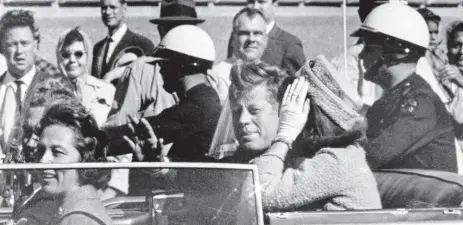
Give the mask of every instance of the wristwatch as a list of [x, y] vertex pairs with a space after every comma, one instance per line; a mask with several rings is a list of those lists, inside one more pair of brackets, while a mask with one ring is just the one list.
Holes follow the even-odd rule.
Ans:
[[277, 137], [272, 141], [272, 145], [277, 142], [279, 142], [287, 145], [287, 146], [290, 151], [292, 148], [292, 146], [293, 140], [291, 140], [288, 138], [283, 137], [279, 136], [281, 137]]

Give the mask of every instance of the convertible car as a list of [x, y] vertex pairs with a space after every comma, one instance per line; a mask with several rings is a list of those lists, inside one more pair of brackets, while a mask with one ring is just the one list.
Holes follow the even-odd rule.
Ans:
[[[147, 177], [146, 188], [139, 195], [111, 198], [102, 202], [113, 221], [114, 225], [165, 225], [169, 224], [176, 225], [192, 224], [196, 225], [211, 224], [255, 224], [259, 225], [268, 224], [272, 225], [303, 224], [463, 224], [463, 176], [446, 172], [408, 169], [376, 171], [375, 173], [383, 204], [382, 210], [343, 211], [286, 212], [274, 213], [264, 213], [262, 209], [257, 168], [253, 165], [204, 163], [83, 163], [81, 164], [20, 164], [0, 165], [2, 173], [11, 173], [11, 171], [28, 171], [44, 169], [84, 169], [88, 168], [107, 169], [130, 169], [143, 174], [149, 173], [155, 176]], [[0, 223], [6, 223], [11, 216], [13, 208], [0, 208]], [[159, 185], [162, 180], [163, 184]]]

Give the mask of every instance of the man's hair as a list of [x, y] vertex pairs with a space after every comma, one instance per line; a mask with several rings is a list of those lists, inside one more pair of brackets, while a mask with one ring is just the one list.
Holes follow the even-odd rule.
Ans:
[[463, 21], [456, 21], [454, 22], [448, 26], [447, 33], [447, 44], [448, 44], [452, 42], [452, 40], [458, 32], [463, 32]]
[[279, 88], [283, 81], [288, 75], [277, 67], [269, 65], [263, 62], [245, 62], [238, 60], [232, 68], [230, 73], [231, 79], [231, 85], [229, 93], [229, 98], [231, 102], [235, 101], [245, 96], [256, 87], [264, 84], [268, 91], [269, 95], [268, 94], [267, 99], [271, 104], [277, 105], [280, 101], [280, 92]]
[[[40, 122], [39, 134], [42, 133], [45, 128], [52, 125], [62, 125], [72, 130], [74, 135], [74, 146], [80, 154], [81, 158], [81, 162], [106, 162], [106, 151], [109, 139], [105, 133], [99, 129], [97, 124], [94, 118], [82, 104], [75, 102], [76, 103], [64, 104], [56, 104], [52, 106], [46, 111], [44, 116]], [[111, 170], [91, 169], [86, 169], [82, 170], [78, 170], [79, 180], [80, 185], [91, 185], [98, 189], [106, 187], [111, 177]]]
[[257, 16], [261, 16], [264, 20], [265, 22], [265, 18], [262, 12], [259, 10], [252, 8], [245, 7], [242, 9], [234, 16], [233, 21], [233, 32], [236, 32], [236, 28], [238, 27], [238, 20], [240, 17], [240, 16], [244, 15], [248, 18], [254, 18]]
[[40, 40], [40, 35], [39, 30], [35, 23], [34, 17], [32, 12], [28, 10], [10, 10], [3, 15], [0, 20], [0, 52], [3, 51], [3, 44], [5, 34], [12, 28], [21, 27], [29, 27], [32, 32], [34, 38], [39, 44]]

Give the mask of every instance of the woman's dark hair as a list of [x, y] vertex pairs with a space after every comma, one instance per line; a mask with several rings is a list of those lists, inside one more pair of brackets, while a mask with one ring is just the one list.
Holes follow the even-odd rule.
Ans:
[[66, 35], [64, 38], [61, 51], [63, 51], [65, 47], [66, 47], [74, 43], [75, 42], [84, 42], [84, 38], [80, 32], [80, 28], [78, 27], [77, 27], [73, 29], [68, 33]]
[[[76, 102], [74, 103], [60, 104], [56, 104], [50, 107], [46, 112], [40, 122], [39, 135], [48, 126], [56, 124], [65, 126], [73, 131], [74, 135], [74, 147], [79, 151], [81, 158], [81, 162], [106, 162], [105, 156], [108, 143], [108, 138], [105, 132], [101, 131], [98, 127], [96, 122], [92, 115], [86, 110], [84, 106]], [[105, 188], [111, 177], [111, 170], [91, 169], [85, 169], [83, 170], [78, 170], [80, 185], [93, 185], [95, 188], [100, 189]]]
[[455, 35], [459, 32], [463, 32], [463, 21], [456, 21], [449, 25], [447, 32], [447, 44], [451, 44], [453, 42], [452, 40], [457, 36]]

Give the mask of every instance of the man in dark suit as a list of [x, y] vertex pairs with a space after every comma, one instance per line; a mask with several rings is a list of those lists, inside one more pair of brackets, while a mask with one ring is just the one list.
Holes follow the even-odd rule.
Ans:
[[[275, 10], [278, 5], [278, 0], [248, 0], [246, 7], [258, 9], [263, 13], [267, 22], [267, 26], [266, 31], [268, 35], [268, 43], [261, 60], [271, 65], [277, 66], [286, 71], [288, 74], [293, 75], [306, 61], [302, 44], [298, 38], [276, 25], [274, 19]], [[231, 57], [233, 53], [233, 34], [229, 40], [227, 57]]]
[[0, 151], [0, 161], [5, 156], [5, 152], [13, 142], [13, 140], [19, 138], [16, 128], [20, 128], [20, 119], [23, 108], [27, 106], [30, 100], [32, 92], [38, 82], [43, 79], [52, 74], [42, 72], [35, 64], [37, 58], [38, 44], [40, 36], [31, 12], [23, 10], [13, 10], [7, 12], [0, 21], [0, 51], [5, 57], [8, 66], [8, 70], [0, 76], [0, 128], [1, 132], [0, 141], [2, 151]]
[[135, 33], [128, 29], [126, 24], [124, 22], [125, 15], [127, 10], [127, 5], [126, 0], [101, 0], [101, 13], [103, 22], [108, 29], [108, 35], [94, 46], [93, 52], [92, 75], [98, 78], [103, 78], [107, 72], [113, 69], [120, 54], [128, 49], [137, 49], [131, 53], [139, 54], [139, 52], [146, 54], [150, 53], [154, 50], [154, 46], [151, 41], [147, 38]]

